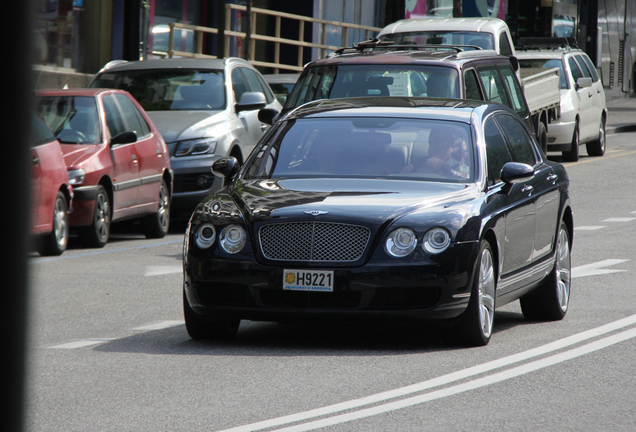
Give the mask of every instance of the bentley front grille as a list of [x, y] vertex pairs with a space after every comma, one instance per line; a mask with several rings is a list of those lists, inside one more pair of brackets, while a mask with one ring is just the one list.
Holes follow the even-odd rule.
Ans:
[[344, 224], [320, 222], [299, 222], [297, 223], [282, 223], [266, 225], [260, 228], [259, 235], [262, 252], [266, 258], [271, 260], [333, 262], [350, 262], [360, 259], [366, 247], [370, 237], [370, 230], [366, 227]]

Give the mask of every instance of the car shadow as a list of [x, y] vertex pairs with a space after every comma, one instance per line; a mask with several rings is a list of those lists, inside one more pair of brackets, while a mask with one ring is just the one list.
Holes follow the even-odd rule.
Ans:
[[[226, 341], [191, 340], [188, 335], [184, 324], [165, 329], [145, 332], [107, 342], [95, 347], [94, 351], [168, 355], [249, 356], [264, 356], [269, 357], [286, 356], [353, 356], [398, 355], [466, 349], [471, 349], [447, 339], [444, 327], [433, 324], [387, 323], [271, 323], [243, 321], [235, 339]], [[519, 325], [529, 325], [521, 313], [507, 312], [497, 312], [493, 333], [498, 333]]]

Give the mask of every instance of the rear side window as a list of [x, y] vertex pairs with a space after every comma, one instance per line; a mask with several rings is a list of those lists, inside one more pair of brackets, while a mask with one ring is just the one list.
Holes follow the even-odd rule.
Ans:
[[504, 81], [506, 87], [510, 96], [512, 104], [511, 106], [517, 114], [524, 115], [527, 111], [527, 107], [525, 102], [525, 98], [518, 83], [516, 76], [513, 71], [511, 67], [507, 66], [500, 66], [500, 71]]
[[594, 66], [588, 56], [583, 54], [584, 55], [577, 56], [579, 62], [582, 66], [582, 68], [587, 67], [588, 70], [591, 75], [593, 82], [597, 82], [599, 80], [599, 76]]
[[263, 93], [266, 98], [268, 105], [274, 101], [274, 96], [265, 83], [253, 70], [246, 68], [241, 68], [241, 72], [242, 71], [252, 92], [259, 92]]
[[482, 67], [478, 69], [480, 78], [486, 94], [485, 95], [488, 101], [500, 103], [511, 107], [511, 105], [506, 94], [504, 85], [497, 69], [494, 65], [487, 67]]

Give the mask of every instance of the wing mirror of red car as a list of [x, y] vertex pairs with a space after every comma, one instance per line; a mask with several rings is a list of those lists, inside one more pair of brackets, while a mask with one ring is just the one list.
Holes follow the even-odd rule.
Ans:
[[211, 169], [214, 174], [221, 177], [230, 179], [234, 177], [238, 172], [240, 167], [238, 160], [234, 157], [230, 156], [216, 160], [212, 165]]
[[133, 143], [137, 141], [137, 135], [135, 131], [126, 131], [117, 135], [111, 139], [110, 145], [117, 145], [124, 144]]
[[235, 106], [236, 112], [246, 111], [260, 109], [265, 107], [267, 103], [266, 99], [263, 93], [259, 92], [246, 92], [242, 94], [239, 102]]

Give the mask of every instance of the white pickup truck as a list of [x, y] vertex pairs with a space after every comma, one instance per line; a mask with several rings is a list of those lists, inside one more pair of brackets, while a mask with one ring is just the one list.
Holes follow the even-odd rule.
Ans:
[[525, 68], [521, 67], [520, 71], [522, 86], [527, 105], [533, 120], [535, 127], [536, 136], [543, 151], [547, 153], [547, 133], [549, 124], [560, 117], [560, 102], [561, 96], [559, 68], [553, 68], [549, 69], [541, 68]]

